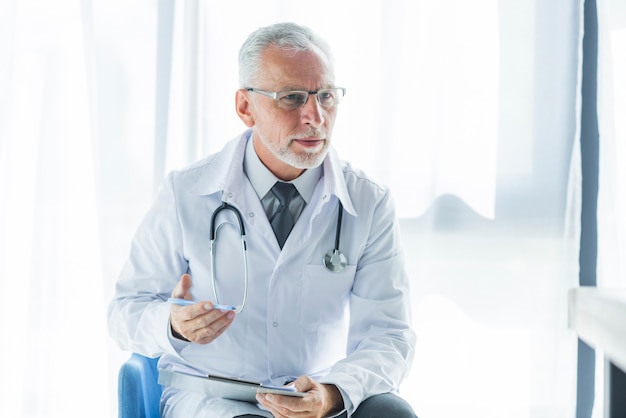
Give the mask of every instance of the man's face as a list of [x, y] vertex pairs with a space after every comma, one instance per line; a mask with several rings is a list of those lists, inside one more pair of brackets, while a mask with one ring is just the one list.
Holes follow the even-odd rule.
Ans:
[[[247, 126], [252, 127], [255, 150], [266, 167], [282, 180], [291, 180], [297, 177], [306, 169], [320, 165], [327, 153], [336, 116], [336, 107], [321, 107], [315, 95], [309, 95], [306, 105], [297, 109], [282, 109], [273, 98], [249, 91], [239, 91], [237, 95], [237, 108], [240, 116]], [[254, 88], [272, 92], [289, 90], [314, 91], [333, 86], [332, 69], [323, 54], [314, 52], [292, 52], [270, 47], [263, 53], [263, 64]]]

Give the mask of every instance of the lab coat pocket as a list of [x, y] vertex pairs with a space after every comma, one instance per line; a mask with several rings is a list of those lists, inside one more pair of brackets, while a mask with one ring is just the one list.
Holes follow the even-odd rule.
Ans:
[[301, 326], [308, 332], [322, 332], [348, 325], [349, 315], [349, 302], [356, 269], [356, 265], [349, 265], [340, 273], [331, 272], [321, 265], [304, 265], [302, 283]]

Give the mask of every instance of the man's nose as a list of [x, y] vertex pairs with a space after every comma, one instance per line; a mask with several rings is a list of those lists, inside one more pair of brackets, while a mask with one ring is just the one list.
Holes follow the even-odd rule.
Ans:
[[303, 121], [308, 124], [318, 127], [322, 125], [325, 121], [324, 110], [319, 103], [316, 95], [311, 94], [303, 107], [301, 112]]

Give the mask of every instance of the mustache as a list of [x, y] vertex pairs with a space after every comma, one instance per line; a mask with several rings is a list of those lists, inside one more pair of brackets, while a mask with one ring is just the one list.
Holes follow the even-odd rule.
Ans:
[[310, 128], [304, 132], [292, 135], [288, 138], [291, 140], [303, 139], [304, 138], [311, 137], [325, 139], [326, 137], [326, 133], [319, 129], [315, 128]]

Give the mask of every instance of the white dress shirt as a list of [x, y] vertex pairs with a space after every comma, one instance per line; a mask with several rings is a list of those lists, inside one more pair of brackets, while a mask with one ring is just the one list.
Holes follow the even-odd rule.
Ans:
[[[245, 149], [251, 134], [249, 130], [225, 145], [223, 150], [182, 170], [170, 173], [133, 239], [129, 258], [118, 280], [115, 296], [109, 308], [110, 333], [122, 349], [150, 356], [161, 356], [159, 368], [167, 368], [176, 364], [189, 366], [214, 374], [232, 376], [278, 385], [302, 375], [308, 375], [323, 383], [333, 383], [340, 389], [349, 415], [366, 397], [395, 390], [410, 370], [416, 337], [410, 327], [409, 285], [394, 207], [389, 191], [341, 160], [331, 146], [311, 195], [281, 251], [255, 188], [256, 176], [249, 180], [244, 171]], [[202, 345], [181, 341], [172, 336], [169, 323], [170, 305], [166, 301], [183, 273], [189, 273], [193, 279], [192, 296], [197, 301], [216, 301], [212, 288], [209, 240], [211, 215], [224, 200], [239, 210], [245, 226], [248, 252], [249, 284], [247, 305], [224, 334], [210, 344]], [[244, 281], [240, 236], [234, 214], [218, 215], [219, 233], [216, 243], [216, 284], [220, 304], [241, 305]], [[323, 255], [334, 247], [339, 200], [344, 206], [340, 248], [348, 260], [348, 266], [340, 273], [329, 272], [322, 264]], [[214, 399], [208, 416], [221, 417], [249, 412], [250, 404]], [[163, 402], [176, 395], [176, 389], [165, 388]]]

